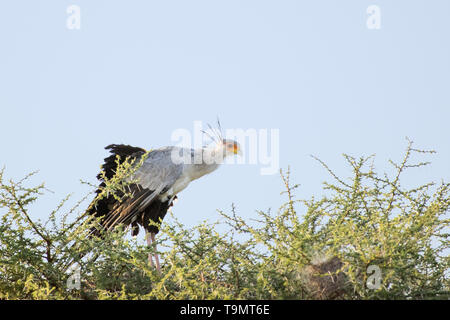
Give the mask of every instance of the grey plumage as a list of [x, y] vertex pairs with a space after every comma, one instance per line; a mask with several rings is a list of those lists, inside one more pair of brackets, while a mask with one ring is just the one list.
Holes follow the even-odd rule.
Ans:
[[[174, 195], [169, 199], [161, 196], [167, 192], [181, 176], [183, 171], [183, 164], [175, 164], [171, 159], [171, 153], [174, 147], [166, 147], [161, 149], [151, 150], [142, 164], [129, 179], [136, 182], [132, 184], [128, 187], [132, 197], [126, 199], [122, 202], [115, 202], [113, 206], [109, 205], [110, 209], [101, 225], [107, 230], [110, 230], [121, 224], [127, 226], [137, 221], [144, 221], [144, 219], [139, 219], [139, 215], [147, 214], [151, 220], [158, 223], [159, 212], [149, 212], [148, 208], [158, 209], [162, 206], [149, 206], [153, 201], [168, 202], [169, 207]], [[135, 165], [145, 153], [141, 152], [134, 155]], [[142, 226], [147, 229], [145, 225]]]

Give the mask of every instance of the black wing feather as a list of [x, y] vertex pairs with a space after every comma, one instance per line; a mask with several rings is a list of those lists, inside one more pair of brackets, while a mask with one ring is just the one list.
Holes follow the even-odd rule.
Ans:
[[[158, 223], [163, 219], [168, 209], [172, 204], [170, 200], [163, 202], [156, 197], [151, 203], [144, 207], [142, 207], [143, 202], [153, 194], [154, 190], [145, 189], [137, 184], [131, 184], [129, 187], [133, 196], [124, 199], [120, 202], [115, 199], [112, 195], [99, 200], [95, 206], [91, 205], [88, 211], [89, 214], [101, 219], [101, 228], [110, 230], [121, 224], [125, 226], [132, 225], [132, 235], [137, 235], [139, 231], [139, 225], [143, 226], [148, 232], [158, 233], [159, 229], [155, 226], [149, 226], [150, 220], [154, 221]], [[111, 152], [110, 156], [104, 159], [103, 170], [107, 179], [111, 179], [115, 175], [117, 168], [116, 156], [119, 156], [119, 163], [121, 164], [128, 158], [132, 160], [139, 158], [147, 151], [141, 148], [124, 145], [111, 144], [105, 148]], [[106, 186], [100, 173], [97, 177], [101, 182], [99, 188], [96, 192], [97, 194], [101, 193], [101, 189]], [[99, 235], [98, 229], [93, 228], [92, 234]], [[121, 198], [125, 195], [122, 194], [116, 194]]]

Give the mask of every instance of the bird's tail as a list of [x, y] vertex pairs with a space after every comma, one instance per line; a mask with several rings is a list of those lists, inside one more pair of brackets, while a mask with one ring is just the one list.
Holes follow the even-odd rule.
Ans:
[[[99, 218], [100, 226], [101, 227], [105, 217], [111, 212], [118, 202], [115, 197], [111, 195], [98, 199], [98, 197], [102, 192], [102, 191], [105, 186], [104, 178], [109, 179], [113, 178], [116, 173], [118, 165], [125, 163], [126, 159], [135, 160], [145, 154], [146, 150], [141, 148], [128, 145], [118, 144], [111, 144], [104, 148], [110, 151], [111, 155], [104, 159], [104, 163], [102, 166], [102, 172], [97, 175], [97, 178], [100, 182], [99, 188], [96, 191], [96, 197], [87, 209], [87, 213], [95, 218]], [[100, 234], [97, 228], [94, 227], [91, 231], [91, 235], [99, 236]], [[120, 194], [115, 196], [121, 196]]]

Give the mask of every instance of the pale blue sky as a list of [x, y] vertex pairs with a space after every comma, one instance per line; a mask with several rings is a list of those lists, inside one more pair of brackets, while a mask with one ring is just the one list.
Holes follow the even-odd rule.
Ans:
[[[409, 181], [420, 183], [430, 180], [449, 179], [450, 57], [450, 1], [380, 0], [264, 1], [234, 0], [220, 1], [40, 0], [0, 2], [0, 85], [1, 135], [0, 166], [6, 166], [8, 176], [19, 177], [33, 170], [41, 170], [35, 181], [44, 181], [55, 194], [48, 193], [35, 206], [35, 215], [44, 218], [66, 194], [74, 192], [74, 201], [82, 197], [87, 189], [78, 179], [94, 182], [108, 144], [123, 143], [149, 148], [173, 144], [169, 137], [176, 128], [192, 129], [193, 121], [214, 122], [218, 114], [225, 128], [280, 129], [280, 167], [291, 166], [293, 182], [300, 184], [299, 197], [321, 196], [321, 183], [328, 178], [327, 172], [308, 155], [315, 154], [342, 175], [350, 174], [340, 154], [364, 155], [377, 154], [376, 168], [385, 169], [388, 158], [399, 159], [405, 148], [407, 135], [420, 147], [437, 149], [431, 168], [411, 173]], [[195, 182], [180, 194], [174, 212], [181, 221], [189, 224], [205, 219], [215, 220], [218, 216], [215, 209], [228, 210], [233, 201], [242, 217], [254, 217], [256, 209], [279, 208], [282, 185], [278, 175], [262, 176], [258, 165], [223, 166], [211, 175]], [[373, 3], [381, 7], [381, 30], [368, 30], [366, 8]], [[81, 7], [81, 30], [66, 29], [67, 7], [74, 4]]]

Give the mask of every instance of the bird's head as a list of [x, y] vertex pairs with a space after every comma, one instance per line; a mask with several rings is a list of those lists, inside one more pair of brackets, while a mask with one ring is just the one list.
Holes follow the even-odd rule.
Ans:
[[242, 153], [240, 145], [237, 141], [223, 138], [223, 135], [221, 125], [219, 119], [217, 119], [217, 129], [208, 124], [209, 130], [211, 132], [203, 131], [201, 132], [205, 134], [212, 140], [213, 144], [209, 146], [211, 146], [210, 152], [213, 157], [219, 157], [220, 162], [221, 161], [228, 156], [237, 155], [242, 156]]
[[222, 146], [221, 146], [224, 151], [224, 155], [225, 157], [231, 155], [236, 155], [242, 156], [242, 153], [241, 148], [239, 143], [233, 140], [225, 139], [223, 139], [222, 142]]

